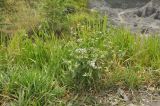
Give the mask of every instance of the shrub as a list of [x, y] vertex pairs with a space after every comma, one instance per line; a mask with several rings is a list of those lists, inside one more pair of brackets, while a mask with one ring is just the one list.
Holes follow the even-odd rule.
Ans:
[[46, 0], [45, 3], [44, 10], [45, 10], [44, 12], [46, 20], [47, 20], [44, 25], [47, 30], [47, 31], [52, 32], [53, 32], [57, 35], [62, 35], [64, 33], [70, 33], [71, 22], [71, 18], [70, 20], [69, 16], [75, 13], [81, 11], [79, 10], [84, 8], [82, 7], [85, 7], [86, 0], [83, 0], [83, 2], [79, 1], [69, 0]]

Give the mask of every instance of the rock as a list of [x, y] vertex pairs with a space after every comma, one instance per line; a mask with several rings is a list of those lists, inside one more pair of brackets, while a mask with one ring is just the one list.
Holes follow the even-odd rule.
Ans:
[[128, 102], [129, 100], [128, 96], [126, 95], [125, 91], [120, 88], [119, 88], [117, 93], [118, 93], [121, 98], [122, 96], [122, 100], [123, 98], [125, 102]]
[[139, 25], [136, 23], [134, 23], [134, 27], [137, 27]]
[[141, 31], [142, 34], [148, 33], [149, 29], [145, 27], [143, 27]]
[[142, 12], [140, 13], [142, 13], [140, 17], [148, 17], [155, 13], [156, 12], [156, 8], [154, 7], [152, 2], [147, 3], [144, 7], [140, 8], [140, 10], [138, 10]]
[[142, 15], [142, 11], [138, 10], [134, 13], [139, 17], [143, 16]]
[[142, 13], [142, 17], [148, 17], [155, 13], [156, 11], [157, 10], [153, 7], [146, 7], [144, 11]]
[[128, 104], [128, 106], [137, 106], [137, 105], [130, 103], [132, 104]]
[[159, 9], [156, 13], [155, 17], [153, 18], [159, 20], [160, 20], [160, 11]]

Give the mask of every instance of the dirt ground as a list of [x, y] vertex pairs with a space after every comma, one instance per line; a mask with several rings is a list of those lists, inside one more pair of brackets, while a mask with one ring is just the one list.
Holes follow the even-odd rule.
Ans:
[[[76, 94], [70, 95], [70, 97], [74, 97], [70, 100], [66, 100], [68, 101], [68, 104], [72, 104], [74, 106], [160, 106], [160, 88], [145, 86], [142, 87], [137, 90], [135, 90], [124, 88], [122, 87], [117, 89], [117, 88], [110, 90], [102, 90], [101, 92], [95, 93], [90, 93]], [[78, 96], [75, 96], [76, 95]]]

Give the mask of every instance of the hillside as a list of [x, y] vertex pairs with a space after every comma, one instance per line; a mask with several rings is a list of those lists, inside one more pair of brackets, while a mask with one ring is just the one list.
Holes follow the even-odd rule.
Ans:
[[[160, 90], [160, 40], [158, 35], [151, 36], [139, 36], [140, 34], [133, 33], [122, 27], [111, 25], [107, 15], [101, 16], [98, 11], [88, 9], [88, 1], [86, 0], [39, 0], [32, 1], [28, 0], [5, 0], [0, 3], [2, 16], [1, 14], [0, 45], [0, 105], [5, 106], [143, 106], [141, 105], [150, 106], [155, 106], [159, 104]], [[7, 26], [3, 24], [11, 25], [12, 27]]]

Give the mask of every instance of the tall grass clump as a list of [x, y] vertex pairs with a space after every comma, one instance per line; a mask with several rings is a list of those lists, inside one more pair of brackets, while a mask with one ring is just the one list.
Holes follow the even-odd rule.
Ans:
[[[55, 35], [59, 36], [63, 36], [64, 32], [66, 34], [70, 34], [71, 30], [70, 28], [73, 27], [73, 18], [72, 17], [81, 15], [82, 14], [87, 12], [86, 8], [87, 6], [87, 0], [83, 0], [83, 2], [80, 0], [81, 1], [69, 0], [46, 0], [44, 4], [45, 4], [44, 7], [44, 12], [45, 22], [43, 24], [43, 28], [44, 26], [46, 30], [47, 28], [47, 32], [53, 33], [53, 31]], [[74, 20], [78, 21], [79, 20], [75, 19]], [[86, 11], [86, 12], [84, 11], [85, 9]]]

